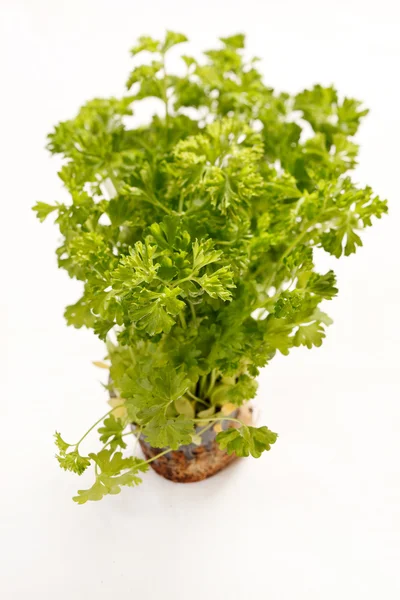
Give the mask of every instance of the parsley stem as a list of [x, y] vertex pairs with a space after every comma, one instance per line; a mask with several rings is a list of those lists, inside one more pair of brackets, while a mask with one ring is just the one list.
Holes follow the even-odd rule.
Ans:
[[194, 324], [197, 324], [197, 317], [195, 309], [193, 304], [189, 299], [188, 302], [190, 309], [192, 317]]
[[191, 281], [192, 279], [192, 275], [187, 277], [186, 277], [176, 281], [174, 281], [172, 286], [171, 287], [171, 288], [175, 288], [176, 287], [182, 283], [187, 281]]
[[134, 434], [136, 438], [135, 445], [133, 451], [135, 452], [136, 449], [139, 442], [140, 437], [142, 432], [142, 427], [138, 427], [137, 429], [132, 429], [130, 433], [132, 433]]
[[181, 323], [183, 329], [186, 329], [187, 327], [186, 321], [184, 315], [182, 311], [179, 314], [179, 316]]
[[215, 384], [217, 377], [217, 370], [215, 369], [213, 369], [211, 373], [210, 379], [210, 383], [207, 392], [207, 396], [209, 396], [215, 385]]
[[203, 434], [204, 433], [214, 425], [214, 423], [212, 422], [210, 423], [209, 423], [202, 429], [197, 433], [198, 436], [202, 436]]
[[150, 204], [161, 209], [162, 210], [167, 214], [170, 215], [172, 214], [170, 210], [159, 201], [155, 198], [152, 199], [147, 196], [142, 196], [141, 199]]
[[204, 397], [205, 393], [205, 389], [207, 380], [207, 375], [203, 375], [200, 377], [199, 390], [199, 395], [203, 397]]
[[178, 211], [179, 213], [183, 213], [184, 197], [184, 195], [181, 191], [179, 202]]
[[166, 454], [167, 453], [172, 451], [172, 448], [168, 448], [166, 449], [160, 453], [145, 461], [145, 464], [149, 464], [160, 457]]
[[230, 245], [234, 244], [238, 242], [238, 239], [234, 239], [229, 241], [223, 240], [218, 240], [214, 241], [214, 245]]
[[224, 417], [203, 418], [194, 418], [193, 421], [196, 422], [206, 422], [210, 421], [215, 422], [220, 421], [224, 421], [226, 420], [239, 423], [241, 426], [245, 426], [245, 423], [238, 419], [231, 417], [229, 415]]
[[197, 402], [199, 402], [204, 405], [208, 407], [209, 407], [209, 404], [203, 399], [198, 397], [188, 390], [186, 393], [188, 395], [194, 400]]

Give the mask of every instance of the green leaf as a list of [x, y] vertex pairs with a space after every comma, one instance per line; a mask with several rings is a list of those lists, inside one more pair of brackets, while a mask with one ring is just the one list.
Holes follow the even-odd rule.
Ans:
[[149, 36], [141, 36], [138, 40], [137, 44], [131, 48], [131, 54], [134, 56], [144, 51], [154, 53], [160, 51], [160, 42], [156, 40]]
[[237, 34], [229, 37], [221, 38], [219, 39], [227, 46], [236, 49], [243, 49], [245, 46], [245, 35], [243, 34]]
[[212, 240], [207, 240], [206, 242], [200, 243], [196, 239], [192, 246], [193, 252], [193, 270], [197, 271], [209, 264], [211, 264], [219, 260], [222, 254], [221, 251], [215, 250], [213, 248], [213, 244]]
[[98, 466], [102, 474], [108, 475], [110, 476], [118, 474], [125, 469], [135, 467], [137, 463], [137, 459], [130, 457], [123, 457], [121, 452], [114, 452], [110, 449], [104, 449], [96, 454], [89, 454], [89, 456]]
[[95, 484], [90, 488], [86, 490], [78, 490], [78, 496], [74, 496], [73, 499], [76, 503], [80, 504], [84, 504], [88, 501], [98, 501], [102, 499], [107, 493], [106, 489], [97, 478]]
[[189, 68], [193, 65], [196, 64], [196, 60], [193, 57], [185, 55], [182, 55], [181, 57], [185, 63], [188, 68]]
[[150, 444], [156, 448], [164, 448], [169, 447], [176, 451], [181, 445], [190, 444], [194, 430], [194, 425], [192, 420], [187, 418], [183, 415], [180, 415], [176, 418], [167, 418], [163, 410], [155, 409], [152, 417], [143, 430], [143, 433]]
[[293, 339], [292, 335], [293, 325], [291, 322], [287, 322], [286, 320], [269, 315], [265, 321], [264, 339], [268, 347], [270, 347], [274, 350], [278, 350], [282, 355], [288, 355], [290, 349], [293, 345]]
[[[152, 61], [151, 65], [140, 65], [132, 70], [126, 84], [127, 89], [130, 90], [134, 84], [139, 83], [142, 85], [141, 90], [138, 95], [139, 97], [150, 96], [154, 96], [162, 98], [163, 93], [160, 82], [161, 81], [155, 78], [162, 68], [162, 61]], [[151, 82], [152, 86], [148, 87]]]
[[232, 292], [229, 290], [237, 286], [233, 283], [233, 274], [229, 267], [225, 266], [210, 274], [206, 274], [195, 280], [207, 294], [213, 298], [220, 298], [221, 300], [228, 301], [232, 299]]
[[175, 323], [174, 319], [170, 316], [168, 314], [160, 300], [156, 300], [156, 301], [136, 309], [131, 312], [131, 317], [137, 324], [139, 328], [144, 330], [151, 336], [164, 332], [165, 333], [169, 333], [172, 327]]
[[54, 435], [55, 439], [55, 443], [60, 452], [60, 453], [64, 455], [67, 450], [71, 445], [66, 443], [61, 437], [60, 433], [56, 431]]
[[359, 110], [363, 103], [354, 99], [344, 98], [343, 103], [338, 107], [337, 111], [339, 123], [341, 124], [341, 128], [346, 134], [353, 135], [357, 132], [361, 118], [367, 115], [369, 111], [368, 109], [363, 109]]
[[358, 234], [348, 226], [343, 227], [335, 230], [333, 229], [329, 231], [322, 236], [322, 247], [331, 254], [339, 258], [344, 251], [345, 256], [349, 256], [350, 254], [355, 253], [358, 246], [363, 246], [362, 241]]
[[176, 417], [173, 408], [182, 408], [182, 399], [189, 387], [190, 383], [184, 372], [177, 372], [172, 368], [164, 367], [149, 374], [150, 382], [138, 387], [134, 382], [130, 394], [133, 403], [140, 409], [137, 415], [144, 434], [153, 447], [165, 447], [169, 446], [175, 449], [180, 445], [189, 443], [193, 432], [194, 423], [182, 414]]
[[326, 336], [323, 328], [319, 322], [315, 322], [310, 324], [300, 326], [297, 331], [294, 337], [294, 344], [297, 346], [303, 345], [310, 349], [314, 346], [318, 347], [322, 345], [322, 341]]
[[111, 413], [103, 422], [103, 426], [98, 429], [98, 431], [101, 435], [99, 440], [105, 444], [109, 444], [111, 450], [115, 450], [118, 446], [124, 449], [127, 447], [122, 436], [122, 434], [127, 424], [120, 419], [116, 419]]
[[226, 400], [231, 403], [238, 405], [243, 404], [247, 400], [254, 398], [257, 392], [258, 386], [257, 382], [253, 378], [245, 374], [243, 374], [238, 377], [236, 382], [228, 391], [226, 396]]
[[185, 307], [185, 303], [177, 298], [183, 291], [179, 286], [174, 289], [170, 289], [166, 288], [161, 297], [162, 302], [167, 311], [170, 315], [175, 316], [179, 314]]
[[89, 328], [94, 326], [96, 319], [91, 310], [91, 307], [83, 297], [79, 301], [72, 305], [67, 306], [65, 310], [64, 315], [68, 325], [73, 326], [76, 328], [80, 328], [84, 326]]
[[162, 52], [166, 53], [169, 49], [178, 44], [184, 43], [184, 42], [188, 41], [188, 38], [183, 34], [175, 32], [169, 31], [167, 31], [165, 39], [162, 48]]
[[325, 88], [319, 85], [315, 85], [311, 90], [305, 90], [296, 96], [295, 109], [302, 111], [304, 117], [311, 125], [315, 131], [324, 131], [334, 126], [331, 126], [335, 112], [338, 98], [336, 90], [332, 87]]
[[86, 457], [81, 456], [77, 450], [67, 453], [60, 453], [60, 455], [55, 455], [58, 461], [61, 468], [65, 470], [73, 472], [80, 475], [90, 466], [90, 460]]
[[161, 375], [156, 375], [154, 382], [154, 395], [158, 398], [167, 401], [171, 403], [174, 402], [183, 396], [189, 388], [190, 382], [184, 372], [177, 372], [174, 370], [168, 369], [164, 369]]
[[278, 299], [275, 305], [273, 316], [279, 319], [283, 318], [287, 318], [291, 319], [301, 310], [304, 304], [304, 295], [298, 290], [294, 290], [287, 292], [283, 292]]
[[139, 285], [143, 283], [151, 283], [156, 275], [160, 265], [154, 259], [156, 251], [156, 247], [149, 244], [138, 241], [127, 256], [123, 256], [118, 267], [112, 272], [113, 285], [116, 290], [125, 289], [129, 289], [133, 286]]
[[149, 466], [142, 460], [134, 457], [124, 458], [120, 452], [113, 453], [113, 451], [104, 449], [97, 454], [90, 454], [91, 459], [97, 464], [99, 471], [93, 486], [86, 490], [78, 490], [78, 495], [72, 499], [79, 504], [83, 504], [89, 501], [98, 501], [108, 494], [114, 495], [120, 493], [122, 485], [132, 487], [141, 483], [142, 481], [138, 474], [140, 472], [146, 472]]
[[133, 378], [128, 377], [124, 371], [118, 384], [122, 395], [126, 400], [126, 406], [129, 412], [133, 412], [135, 421], [139, 420], [140, 425], [146, 425], [159, 410], [165, 416], [176, 416], [171, 409], [175, 402], [185, 395], [191, 383], [184, 371], [179, 372], [164, 362], [162, 355], [145, 360], [142, 356], [139, 360], [140, 375]]
[[259, 458], [264, 451], [270, 450], [272, 444], [276, 443], [277, 434], [271, 431], [265, 426], [258, 428], [244, 425], [237, 429], [231, 428], [217, 434], [216, 440], [221, 450], [226, 450], [228, 454], [234, 453], [240, 457], [246, 457], [250, 454], [255, 458]]
[[61, 468], [65, 470], [73, 472], [80, 475], [90, 466], [90, 461], [88, 457], [81, 456], [76, 445], [73, 450], [67, 453], [68, 448], [73, 447], [72, 445], [68, 444], [62, 439], [60, 434], [57, 431], [54, 436], [55, 438], [55, 443], [59, 451], [56, 457]]
[[38, 201], [36, 205], [32, 208], [36, 213], [37, 218], [42, 222], [45, 220], [48, 215], [59, 208], [58, 205], [50, 205], [46, 203]]
[[169, 248], [174, 243], [179, 224], [179, 220], [176, 216], [169, 216], [164, 217], [163, 221], [159, 223], [153, 223], [149, 228], [152, 236], [159, 247], [164, 248]]
[[192, 419], [195, 417], [195, 413], [194, 408], [192, 404], [188, 399], [184, 397], [179, 397], [181, 398], [176, 399], [174, 403], [176, 409], [178, 413], [179, 414], [184, 416], [190, 419]]
[[216, 409], [215, 406], [212, 406], [207, 409], [198, 412], [198, 417], [201, 418], [208, 418], [213, 416], [214, 414]]
[[307, 289], [325, 299], [330, 299], [337, 295], [338, 289], [335, 287], [336, 283], [336, 278], [334, 272], [331, 270], [324, 275], [320, 275], [316, 273], [312, 274], [307, 284]]

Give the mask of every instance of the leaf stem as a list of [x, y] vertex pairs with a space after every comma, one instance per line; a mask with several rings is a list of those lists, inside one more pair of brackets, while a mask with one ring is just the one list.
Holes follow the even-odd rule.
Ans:
[[193, 303], [190, 301], [188, 301], [188, 302], [190, 309], [192, 317], [193, 322], [197, 325], [197, 317], [195, 309]]
[[207, 379], [207, 375], [203, 375], [200, 377], [199, 390], [199, 394], [202, 398], [204, 395]]
[[204, 422], [213, 421], [211, 422], [223, 421], [227, 420], [230, 421], [240, 423], [241, 426], [245, 426], [245, 422], [244, 424], [241, 420], [228, 416], [230, 415], [228, 415], [224, 417], [202, 418], [196, 418], [192, 420], [195, 422]]
[[215, 385], [215, 384], [217, 377], [217, 370], [215, 369], [213, 369], [211, 373], [210, 382], [207, 392], [207, 396], [209, 396]]
[[204, 405], [208, 407], [209, 405], [204, 399], [200, 398], [188, 390], [187, 390], [186, 394], [190, 396], [191, 398], [197, 402], [199, 402]]
[[181, 323], [183, 329], [186, 329], [187, 327], [186, 321], [184, 315], [182, 311], [179, 314], [179, 316]]
[[167, 453], [172, 451], [172, 448], [168, 448], [166, 449], [160, 453], [151, 458], [146, 461], [145, 460], [145, 464], [148, 464], [152, 462], [162, 456], [166, 454]]
[[180, 194], [178, 210], [179, 213], [183, 214], [184, 196], [182, 192]]
[[173, 282], [172, 281], [173, 285], [171, 286], [171, 290], [172, 289], [176, 287], [180, 284], [187, 281], [191, 281], [193, 277], [193, 274], [192, 274], [189, 276]]
[[151, 199], [147, 196], [143, 195], [142, 198], [145, 202], [147, 202], [152, 205], [159, 208], [165, 212], [166, 214], [171, 215], [172, 213], [172, 211], [171, 211], [159, 201], [156, 198], [152, 199]]
[[131, 432], [135, 435], [136, 439], [135, 444], [133, 451], [135, 452], [142, 432], [142, 427], [140, 427], [134, 430], [132, 428]]
[[202, 429], [196, 434], [199, 436], [200, 436], [213, 426], [214, 423], [212, 422], [210, 423], [209, 423]]

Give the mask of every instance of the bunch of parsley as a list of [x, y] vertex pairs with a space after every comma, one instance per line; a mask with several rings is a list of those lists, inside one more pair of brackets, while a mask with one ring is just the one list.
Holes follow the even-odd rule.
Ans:
[[[266, 87], [256, 66], [257, 59], [244, 60], [244, 35], [222, 38], [220, 48], [205, 52], [202, 61], [184, 54], [185, 75], [168, 73], [165, 58], [171, 47], [186, 41], [186, 36], [168, 31], [163, 41], [143, 36], [131, 52], [147, 59], [130, 73], [124, 98], [94, 99], [83, 106], [74, 119], [59, 123], [49, 137], [48, 150], [65, 158], [59, 175], [71, 195], [71, 203], [50, 205], [39, 201], [34, 208], [41, 222], [53, 211], [63, 239], [57, 253], [59, 266], [84, 284], [82, 297], [64, 312], [68, 325], [89, 327], [107, 343], [112, 387], [118, 395], [111, 409], [76, 444], [68, 444], [56, 433], [60, 467], [80, 474], [93, 463], [95, 484], [74, 498], [79, 504], [119, 492], [122, 486], [136, 486], [150, 461], [123, 455], [132, 422], [136, 432], [162, 453], [199, 440], [198, 432], [226, 419], [228, 413], [256, 395], [258, 372], [278, 351], [285, 355], [295, 346], [320, 346], [330, 319], [318, 306], [337, 294], [334, 272], [317, 273], [312, 259], [315, 246], [337, 257], [354, 253], [361, 244], [360, 232], [387, 211], [386, 203], [375, 196], [370, 188], [359, 189], [346, 174], [355, 166], [358, 148], [353, 138], [366, 111], [356, 99], [340, 99], [334, 88], [317, 86], [293, 96]], [[217, 438], [220, 447], [241, 456], [260, 456], [278, 437], [266, 427], [255, 428], [236, 422], [237, 428], [220, 431]], [[157, 97], [164, 108], [145, 125], [129, 128], [129, 118], [139, 103]], [[98, 424], [102, 450], [85, 456], [79, 450], [82, 441]]]

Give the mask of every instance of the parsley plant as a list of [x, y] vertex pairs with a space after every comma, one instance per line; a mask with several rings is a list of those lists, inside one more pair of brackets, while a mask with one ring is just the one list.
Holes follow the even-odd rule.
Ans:
[[[150, 461], [123, 456], [131, 422], [152, 446], [168, 451], [196, 440], [196, 425], [206, 428], [227, 418], [226, 405], [237, 407], [256, 395], [258, 371], [278, 352], [287, 355], [293, 346], [320, 347], [331, 319], [318, 306], [337, 294], [334, 272], [316, 273], [312, 248], [322, 248], [337, 258], [354, 253], [361, 244], [360, 232], [387, 211], [386, 202], [375, 196], [370, 188], [359, 189], [347, 174], [356, 164], [358, 148], [353, 138], [366, 111], [356, 99], [340, 98], [334, 88], [317, 85], [294, 96], [276, 92], [264, 84], [255, 59], [245, 59], [243, 34], [221, 39], [219, 48], [205, 52], [201, 61], [184, 54], [185, 75], [167, 73], [165, 57], [172, 47], [187, 41], [183, 34], [167, 32], [164, 41], [142, 36], [131, 52], [136, 63], [127, 80], [127, 94], [121, 98], [95, 99], [84, 105], [74, 119], [59, 123], [49, 137], [49, 152], [65, 157], [59, 175], [71, 196], [71, 203], [50, 205], [39, 201], [34, 208], [41, 221], [54, 212], [63, 240], [57, 252], [59, 266], [84, 284], [82, 296], [64, 312], [69, 326], [91, 328], [107, 344], [112, 387], [118, 395], [113, 407], [83, 437], [97, 426], [103, 447], [98, 453], [80, 454], [80, 442], [69, 445], [56, 433], [60, 467], [80, 474], [93, 464], [96, 481], [89, 490], [80, 490], [74, 500], [80, 504], [119, 492], [122, 486], [137, 486]], [[221, 431], [216, 438], [221, 448], [239, 455], [259, 457], [278, 437], [265, 426], [257, 428], [238, 423], [238, 428]], [[129, 120], [139, 102], [158, 97], [162, 111], [147, 124], [131, 128]]]

